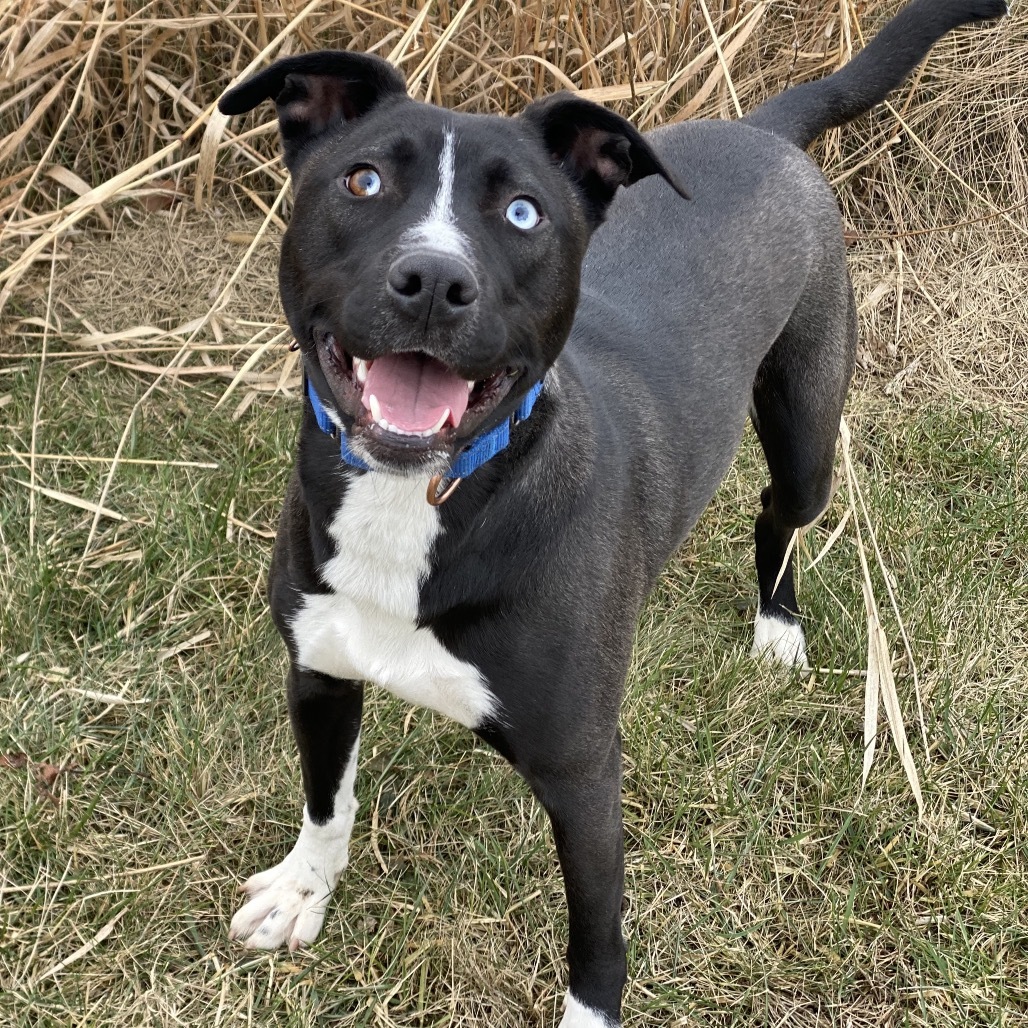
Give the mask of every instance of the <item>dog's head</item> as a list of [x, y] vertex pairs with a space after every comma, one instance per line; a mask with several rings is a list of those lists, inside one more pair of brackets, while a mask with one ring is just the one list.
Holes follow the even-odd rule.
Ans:
[[655, 173], [686, 194], [644, 139], [624, 118], [571, 94], [558, 94], [530, 104], [517, 118], [459, 114], [408, 99], [402, 77], [384, 60], [365, 54], [325, 51], [284, 59], [227, 92], [218, 104], [224, 114], [242, 114], [269, 98], [276, 103], [286, 164], [294, 178], [294, 210], [281, 252], [280, 285], [285, 310], [312, 381], [357, 454], [376, 467], [397, 472], [445, 470], [467, 442], [511, 415], [520, 399], [556, 359], [570, 331], [578, 298], [579, 271], [589, 239], [618, 188]]

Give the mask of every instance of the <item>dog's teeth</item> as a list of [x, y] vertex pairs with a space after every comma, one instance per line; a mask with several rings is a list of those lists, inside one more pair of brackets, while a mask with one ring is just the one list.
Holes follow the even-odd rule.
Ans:
[[380, 403], [376, 395], [370, 394], [367, 398], [367, 404], [371, 414], [372, 421], [379, 427], [391, 433], [405, 436], [426, 438], [435, 434], [451, 419], [451, 410], [446, 408], [434, 427], [426, 430], [412, 431], [401, 428], [393, 424], [383, 416]]
[[362, 385], [366, 382], [369, 366], [369, 362], [359, 358], [354, 358], [353, 364], [357, 381]]
[[476, 385], [476, 382], [472, 380], [466, 380], [467, 389], [469, 395], [473, 391]]

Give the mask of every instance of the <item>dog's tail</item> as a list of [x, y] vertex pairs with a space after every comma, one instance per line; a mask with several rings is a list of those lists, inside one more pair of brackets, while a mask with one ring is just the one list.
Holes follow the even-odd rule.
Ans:
[[745, 118], [744, 122], [785, 137], [805, 150], [823, 131], [840, 126], [866, 112], [882, 101], [903, 82], [943, 35], [962, 24], [1001, 17], [1007, 13], [1006, 0], [913, 0], [891, 20], [875, 38], [852, 60], [838, 71], [824, 79], [795, 86], [768, 101]]

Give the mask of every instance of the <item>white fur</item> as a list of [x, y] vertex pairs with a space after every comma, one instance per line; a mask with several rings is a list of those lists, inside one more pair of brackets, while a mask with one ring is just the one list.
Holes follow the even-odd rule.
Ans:
[[250, 878], [243, 887], [249, 899], [234, 916], [230, 928], [230, 938], [242, 940], [247, 948], [274, 949], [286, 944], [293, 951], [314, 941], [321, 929], [329, 899], [348, 861], [348, 847], [358, 805], [354, 794], [359, 738], [354, 746], [333, 801], [333, 815], [326, 824], [318, 825], [311, 821], [305, 805], [301, 831], [292, 851], [279, 864]]
[[323, 403], [322, 405], [326, 414], [340, 433], [345, 432], [345, 428], [342, 420], [333, 408]]
[[430, 550], [440, 530], [439, 511], [426, 502], [427, 481], [370, 472], [351, 480], [341, 505], [327, 529], [337, 547], [336, 553], [320, 570], [320, 577], [332, 592], [306, 594], [291, 623], [299, 667], [337, 677], [375, 683], [413, 704], [434, 709], [472, 729], [496, 712], [496, 702], [478, 669], [452, 655], [436, 638], [430, 628], [416, 626], [420, 585], [428, 573]]
[[601, 1012], [583, 1004], [569, 991], [566, 995], [565, 1010], [559, 1028], [617, 1028], [617, 1024]]
[[809, 670], [803, 630], [798, 623], [785, 621], [758, 612], [755, 622], [754, 641], [750, 656], [766, 658], [785, 667], [793, 667]]
[[468, 259], [471, 253], [470, 242], [457, 226], [452, 204], [455, 178], [455, 160], [456, 138], [453, 129], [447, 128], [443, 130], [443, 143], [439, 160], [439, 185], [431, 207], [426, 217], [403, 234], [402, 241]]

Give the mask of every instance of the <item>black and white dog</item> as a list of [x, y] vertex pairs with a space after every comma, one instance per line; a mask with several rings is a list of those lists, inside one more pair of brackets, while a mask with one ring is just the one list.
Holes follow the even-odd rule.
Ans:
[[291, 658], [287, 701], [300, 754], [306, 803], [297, 844], [282, 862], [246, 882], [248, 901], [232, 919], [231, 934], [253, 948], [302, 947], [319, 934], [331, 893], [348, 861], [364, 682], [453, 718], [487, 740], [525, 777], [551, 819], [569, 904], [569, 984], [562, 1028], [617, 1026], [627, 966], [621, 928], [623, 866], [618, 713], [638, 612], [666, 561], [689, 532], [728, 468], [750, 415], [771, 471], [755, 530], [759, 603], [754, 650], [793, 666], [807, 661], [790, 567], [775, 586], [793, 530], [813, 521], [828, 501], [837, 431], [854, 360], [856, 320], [836, 202], [805, 149], [818, 134], [865, 112], [897, 87], [942, 35], [960, 24], [1005, 14], [1003, 0], [915, 0], [848, 66], [822, 81], [791, 88], [739, 122], [692, 122], [641, 135], [627, 121], [570, 93], [541, 98], [515, 118], [457, 114], [407, 98], [403, 77], [378, 57], [322, 51], [280, 61], [226, 93], [219, 107], [236, 115], [274, 98], [296, 202], [281, 254], [280, 286], [286, 314], [303, 352], [307, 391], [295, 471], [288, 489], [270, 575], [271, 608]]

